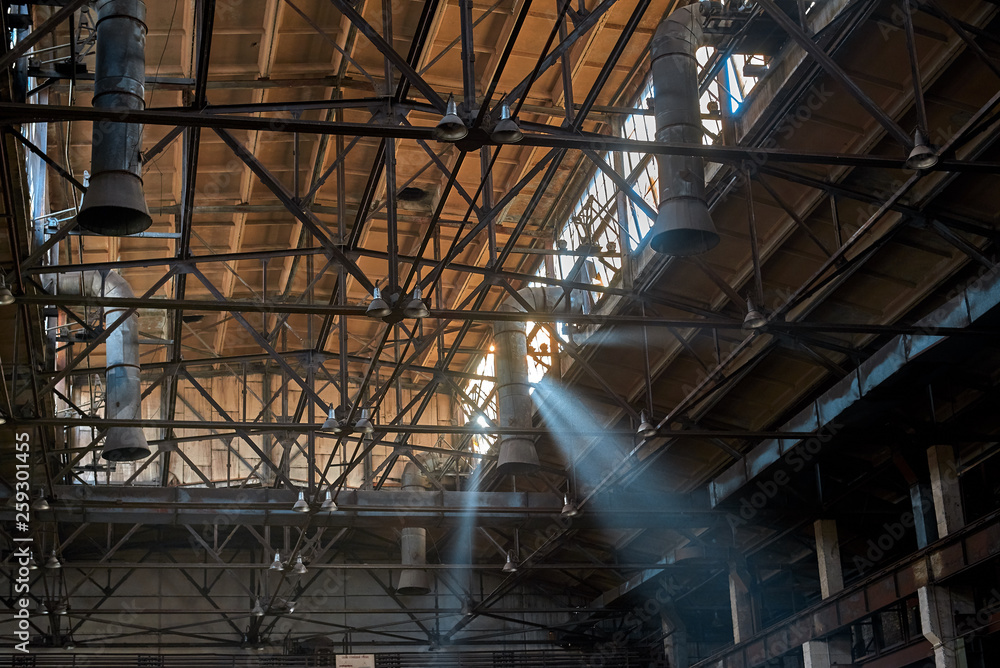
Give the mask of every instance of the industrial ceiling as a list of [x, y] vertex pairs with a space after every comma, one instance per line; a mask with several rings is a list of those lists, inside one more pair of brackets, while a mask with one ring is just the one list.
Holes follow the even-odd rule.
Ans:
[[[908, 533], [872, 559], [870, 544], [912, 504], [911, 489], [929, 476], [926, 448], [952, 446], [970, 528], [997, 524], [998, 280], [1000, 5], [986, 0], [768, 0], [699, 4], [696, 78], [702, 141], [657, 140], [650, 54], [658, 25], [687, 2], [675, 0], [168, 0], [144, 6], [144, 88], [131, 109], [98, 104], [98, 20], [108, 2], [44, 1], [7, 6], [2, 102], [5, 234], [0, 259], [15, 304], [1, 306], [3, 487], [16, 505], [18, 434], [29, 444], [31, 523], [23, 533], [9, 505], [2, 533], [12, 551], [22, 532], [40, 565], [54, 556], [62, 566], [31, 571], [32, 646], [109, 665], [131, 656], [197, 653], [224, 665], [247, 652], [289, 666], [322, 654], [373, 653], [382, 665], [675, 665], [680, 641], [689, 665], [752, 665], [802, 659], [798, 644], [754, 643], [826, 602], [814, 522], [837, 519], [846, 595], [865, 590], [875, 572], [898, 579], [925, 543]], [[82, 222], [103, 139], [128, 125], [143, 130], [136, 154], [149, 225], [135, 235], [99, 235]], [[705, 169], [705, 198], [719, 243], [706, 252], [674, 256], [653, 250], [648, 232], [666, 191], [663, 164], [685, 161]], [[131, 416], [115, 407], [118, 368], [134, 369], [141, 407]], [[964, 548], [961, 572], [996, 572], [998, 541], [982, 553]], [[526, 377], [506, 369], [508, 330], [525, 342]], [[439, 120], [453, 108], [469, 134], [443, 140]], [[101, 457], [120, 438], [140, 440], [136, 457]], [[752, 598], [750, 619], [737, 612], [734, 572]], [[524, 135], [514, 142], [495, 131], [509, 113]], [[503, 446], [539, 460], [505, 468]], [[17, 569], [12, 556], [4, 564], [12, 610]], [[123, 359], [116, 340], [137, 339], [137, 360]], [[515, 384], [529, 403], [503, 408]], [[389, 302], [383, 315], [370, 312], [375, 290]], [[701, 185], [697, 168], [678, 177]], [[892, 604], [913, 593], [899, 584]], [[403, 309], [420, 298], [428, 311]]]

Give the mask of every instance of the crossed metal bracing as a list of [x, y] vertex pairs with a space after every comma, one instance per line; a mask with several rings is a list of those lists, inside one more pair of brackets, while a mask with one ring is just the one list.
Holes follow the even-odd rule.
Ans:
[[[436, 489], [509, 490], [511, 483], [491, 474], [495, 453], [473, 447], [482, 436], [515, 433], [495, 424], [491, 393], [473, 394], [470, 381], [490, 380], [477, 366], [491, 340], [491, 321], [519, 318], [551, 333], [559, 322], [571, 328], [557, 355], [534, 354], [558, 373], [558, 388], [536, 387], [537, 427], [516, 431], [536, 438], [544, 469], [533, 479], [517, 478], [516, 487], [554, 495], [553, 517], [566, 486], [596, 518], [593, 524], [560, 525], [520, 554], [539, 566], [471, 589], [449, 585], [447, 568], [432, 568], [452, 596], [473, 601], [472, 625], [456, 612], [424, 609], [393, 595], [387, 553], [397, 554], [392, 530], [354, 528], [317, 551], [334, 527], [321, 527], [314, 535], [288, 514], [277, 524], [297, 532], [288, 547], [306, 542], [319, 574], [323, 564], [353, 562], [380, 592], [379, 615], [413, 625], [396, 641], [502, 642], [486, 626], [477, 632], [475, 619], [516, 619], [519, 642], [529, 629], [562, 627], [530, 618], [524, 608], [499, 609], [520, 590], [544, 591], [537, 608], [553, 615], [601, 599], [593, 617], [561, 623], [593, 640], [608, 627], [603, 611], [630, 599], [613, 593], [637, 570], [664, 577], [655, 563], [681, 545], [709, 545], [727, 532], [718, 517], [680, 526], [626, 526], [601, 513], [601, 496], [616, 489], [698, 490], [831, 382], [844, 377], [891, 335], [919, 332], [914, 323], [966, 279], [972, 267], [992, 270], [998, 193], [995, 6], [987, 2], [914, 3], [912, 39], [893, 2], [861, 1], [816, 3], [815, 14], [797, 15], [806, 3], [757, 2], [711, 27], [720, 39], [702, 72], [702, 90], [720, 80], [727, 86], [724, 55], [753, 52], [755, 38], [778, 34], [775, 70], [735, 116], [724, 96], [721, 140], [696, 148], [618, 138], [621, 119], [643, 113], [648, 44], [658, 22], [679, 2], [610, 0], [541, 6], [537, 2], [346, 2], [268, 0], [245, 12], [241, 2], [149, 3], [147, 110], [133, 116], [145, 125], [145, 193], [154, 219], [150, 237], [124, 239], [76, 235], [71, 212], [81, 190], [92, 124], [114, 115], [90, 108], [91, 76], [56, 66], [68, 56], [42, 57], [30, 69], [48, 105], [2, 102], [9, 230], [4, 268], [22, 298], [15, 315], [4, 313], [19, 339], [3, 352], [14, 418], [35, 418], [47, 484], [306, 489], [311, 499], [329, 486], [345, 501], [355, 490], [391, 490], [409, 461], [424, 468]], [[655, 207], [635, 191], [637, 175], [606, 154], [633, 151], [701, 155], [708, 161], [713, 216], [723, 239], [718, 249], [698, 259], [664, 258], [621, 241], [614, 252], [624, 267], [610, 284], [592, 284], [578, 274], [535, 273], [547, 260], [587, 260], [595, 251], [552, 247], [594, 173], [614, 180], [618, 213]], [[87, 320], [106, 298], [49, 296], [39, 289], [46, 273], [73, 269], [119, 270], [134, 285], [144, 344], [144, 406], [153, 457], [112, 471], [95, 457], [103, 427], [101, 330]], [[67, 559], [111, 576], [92, 608], [74, 611], [73, 624], [99, 619], [119, 587], [152, 567], [140, 524], [103, 517], [88, 528], [79, 517], [52, 517]], [[278, 543], [261, 524], [216, 529], [246, 542], [198, 543], [206, 562], [251, 589]], [[512, 104], [526, 138], [514, 147], [473, 140], [453, 146], [432, 141], [445, 99], [453, 93], [483, 131], [504, 99]], [[498, 313], [497, 306], [530, 281], [592, 294], [596, 307], [586, 316]], [[39, 251], [20, 206], [23, 156], [43, 153], [50, 167], [48, 243]], [[431, 298], [432, 317], [388, 325], [363, 316], [372, 286], [420, 287]], [[467, 558], [493, 572], [532, 533], [530, 516], [515, 507], [511, 526], [475, 530]], [[239, 643], [252, 601], [236, 610], [213, 602], [212, 585], [190, 582], [201, 610], [218, 616], [216, 642]], [[330, 404], [376, 412], [377, 432], [365, 439], [318, 429]], [[936, 169], [914, 174], [900, 169], [917, 124], [929, 130], [942, 159]], [[669, 574], [676, 598], [692, 607], [703, 582], [716, 582], [725, 567], [706, 558], [695, 571]], [[86, 52], [90, 15], [49, 22], [54, 31], [35, 43]], [[759, 516], [764, 527], [736, 547], [783, 546], [805, 520]], [[763, 334], [741, 330], [747, 296], [766, 309], [772, 325]], [[640, 409], [651, 408], [661, 436], [638, 447], [631, 437]], [[434, 565], [467, 537], [449, 525], [435, 536]], [[12, 133], [21, 123], [48, 121], [48, 146]], [[330, 632], [388, 636], [383, 619]], [[44, 317], [58, 324], [54, 352], [42, 336]], [[941, 329], [939, 333], [976, 341], [981, 329]], [[187, 542], [190, 530], [164, 534], [165, 544]], [[168, 620], [161, 630], [182, 637], [189, 629]], [[58, 243], [58, 258], [43, 266], [42, 255]], [[34, 6], [38, 26], [54, 8]], [[552, 412], [563, 402], [575, 407], [567, 416]]]

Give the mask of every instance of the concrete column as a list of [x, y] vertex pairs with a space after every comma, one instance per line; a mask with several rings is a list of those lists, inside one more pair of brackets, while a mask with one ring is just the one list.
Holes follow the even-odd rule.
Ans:
[[814, 528], [822, 598], [826, 598], [842, 590], [844, 586], [836, 520], [828, 519], [823, 519], [814, 521]]
[[837, 636], [830, 639], [807, 642], [803, 644], [804, 668], [833, 668], [837, 666], [853, 666], [849, 636]]
[[910, 494], [917, 545], [921, 549], [938, 539], [933, 497], [930, 487], [923, 483], [914, 483], [910, 488]]
[[938, 537], [944, 537], [964, 526], [964, 517], [958, 473], [953, 446], [931, 446], [928, 450], [928, 458]]
[[749, 589], [749, 584], [745, 575], [741, 575], [734, 569], [730, 574], [729, 578], [732, 620], [734, 640], [737, 644], [751, 637], [754, 631], [753, 625], [752, 598]]
[[688, 635], [685, 625], [676, 612], [672, 605], [665, 605], [661, 614], [661, 623], [664, 634], [664, 652], [667, 658], [670, 668], [688, 668], [690, 664], [688, 652]]
[[976, 608], [972, 598], [950, 588], [933, 585], [929, 585], [918, 588], [918, 595], [922, 632], [926, 639], [932, 644], [934, 651], [935, 668], [968, 668], [964, 638], [956, 637], [962, 635], [955, 621], [955, 614], [972, 614]]

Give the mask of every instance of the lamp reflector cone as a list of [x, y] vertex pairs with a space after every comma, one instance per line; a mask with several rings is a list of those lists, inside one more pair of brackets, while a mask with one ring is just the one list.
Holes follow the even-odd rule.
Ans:
[[468, 129], [457, 113], [457, 105], [454, 99], [454, 95], [451, 95], [448, 101], [445, 114], [435, 127], [432, 134], [433, 138], [438, 141], [454, 142], [464, 138], [468, 135]]
[[297, 512], [304, 513], [309, 512], [309, 505], [305, 498], [305, 493], [300, 491], [298, 494], [298, 498], [291, 509]]

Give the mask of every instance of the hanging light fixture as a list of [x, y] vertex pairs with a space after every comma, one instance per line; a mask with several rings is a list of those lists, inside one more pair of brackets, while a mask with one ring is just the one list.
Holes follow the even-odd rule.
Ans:
[[51, 507], [44, 495], [43, 495], [36, 499], [33, 503], [31, 507], [33, 511], [47, 511], [51, 509]]
[[255, 602], [255, 604], [251, 611], [251, 615], [256, 617], [260, 617], [264, 616], [265, 612], [260, 599], [258, 598]]
[[44, 601], [40, 600], [36, 610], [36, 615], [48, 615], [49, 611]]
[[303, 575], [307, 573], [307, 569], [304, 563], [301, 555], [299, 555], [296, 560], [293, 570], [296, 574]]
[[38, 570], [38, 565], [33, 556], [33, 554], [29, 554], [28, 562], [27, 567], [28, 565], [29, 570]]
[[578, 506], [570, 500], [570, 499], [567, 493], [564, 497], [564, 505], [561, 512], [562, 516], [571, 518], [576, 516], [580, 513]]
[[64, 616], [68, 614], [68, 604], [64, 601], [59, 601], [53, 611], [54, 614]]
[[368, 409], [361, 409], [360, 416], [355, 425], [355, 430], [367, 435], [374, 433], [374, 427], [369, 417], [369, 413]]
[[328, 416], [321, 428], [324, 430], [331, 430], [336, 433], [340, 433], [340, 423], [336, 416], [336, 411], [335, 406], [331, 405], [328, 412]]
[[506, 557], [506, 561], [502, 569], [502, 573], [513, 573], [517, 571], [517, 565], [513, 557], [513, 552], [508, 550]]
[[939, 157], [935, 151], [928, 145], [922, 132], [917, 128], [914, 138], [914, 147], [910, 152], [904, 164], [907, 169], [916, 170], [925, 170], [933, 167], [939, 162]]
[[61, 568], [61, 564], [57, 556], [56, 551], [57, 550], [53, 549], [51, 554], [46, 562], [45, 567], [49, 569], [57, 569]]
[[747, 312], [743, 324], [743, 329], [755, 330], [763, 328], [767, 323], [767, 319], [755, 306], [751, 298], [747, 297]]
[[641, 411], [640, 416], [640, 424], [636, 432], [638, 436], [644, 439], [649, 439], [655, 437], [657, 434], [657, 427], [650, 422], [645, 411]]
[[294, 613], [295, 609], [297, 605], [297, 601], [295, 600], [288, 600], [287, 603], [287, 609], [288, 613]]
[[291, 510], [302, 513], [306, 513], [310, 510], [308, 502], [305, 499], [305, 493], [301, 491], [298, 494], [298, 498]]
[[0, 306], [5, 306], [13, 304], [15, 300], [13, 295], [6, 283], [6, 277], [0, 274]]
[[284, 567], [281, 561], [280, 551], [276, 551], [272, 562], [269, 568], [270, 570], [283, 571]]
[[491, 138], [496, 142], [500, 144], [511, 144], [519, 142], [523, 138], [523, 134], [516, 121], [511, 117], [509, 107], [506, 101], [501, 104], [500, 118], [496, 125], [491, 133]]
[[416, 287], [411, 298], [406, 304], [403, 310], [403, 315], [408, 318], [422, 319], [429, 316], [429, 311], [422, 299], [421, 291], [420, 287]]
[[332, 491], [328, 489], [325, 494], [325, 498], [320, 507], [320, 512], [335, 512], [339, 509], [333, 498]]
[[388, 303], [382, 298], [380, 289], [376, 287], [373, 290], [373, 297], [366, 311], [366, 316], [373, 318], [380, 319], [392, 314], [392, 310]]
[[67, 637], [64, 641], [63, 648], [68, 651], [74, 650], [76, 646], [74, 642], [71, 637]]
[[448, 100], [445, 114], [435, 127], [432, 134], [433, 138], [438, 141], [447, 142], [454, 142], [462, 139], [468, 135], [468, 129], [458, 114], [457, 106], [453, 93]]

